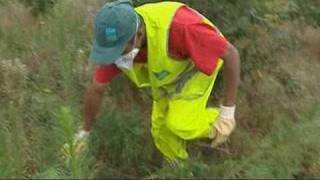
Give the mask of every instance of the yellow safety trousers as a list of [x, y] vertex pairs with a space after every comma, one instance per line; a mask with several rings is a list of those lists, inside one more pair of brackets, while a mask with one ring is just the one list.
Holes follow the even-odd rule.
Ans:
[[[208, 138], [210, 130], [218, 115], [218, 108], [208, 108], [207, 105], [208, 99], [213, 88], [216, 77], [222, 65], [222, 61], [220, 61], [218, 66], [215, 71], [210, 77], [211, 81], [210, 86], [206, 89], [199, 91], [196, 86], [197, 82], [200, 78], [198, 75], [187, 82], [182, 92], [175, 98], [169, 98], [165, 96], [153, 101], [152, 120], [152, 125], [151, 130], [154, 141], [157, 148], [170, 160], [177, 158], [182, 159], [188, 159], [188, 154], [186, 150], [186, 140], [191, 140], [201, 138]], [[193, 92], [198, 95], [198, 97], [190, 98], [190, 96]], [[197, 93], [202, 92], [201, 95]]]

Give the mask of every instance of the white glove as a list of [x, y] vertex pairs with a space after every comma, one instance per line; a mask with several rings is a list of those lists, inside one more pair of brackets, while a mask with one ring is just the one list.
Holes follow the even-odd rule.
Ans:
[[235, 106], [230, 107], [222, 106], [221, 104], [220, 109], [220, 113], [217, 121], [215, 122], [213, 130], [214, 128], [215, 130], [215, 135], [212, 137], [213, 139], [211, 146], [214, 147], [216, 147], [225, 142], [228, 138], [235, 128], [236, 124], [234, 116], [235, 112]]
[[75, 135], [74, 139], [74, 143], [76, 143], [86, 140], [89, 136], [90, 132], [82, 129]]
[[[75, 154], [80, 154], [87, 148], [87, 144], [88, 138], [90, 134], [90, 132], [85, 130], [81, 129], [75, 135], [73, 139], [73, 144], [72, 144]], [[71, 146], [67, 143], [63, 145], [62, 153], [63, 153], [64, 158], [67, 158], [71, 156], [70, 147]]]
[[90, 132], [86, 131], [82, 129], [83, 130], [81, 130], [75, 135], [73, 143], [74, 148], [76, 153], [80, 153], [86, 149], [87, 147], [87, 143]]

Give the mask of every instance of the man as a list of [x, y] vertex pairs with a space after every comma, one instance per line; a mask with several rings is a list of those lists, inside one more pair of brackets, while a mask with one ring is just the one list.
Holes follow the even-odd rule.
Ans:
[[[216, 146], [226, 141], [235, 127], [235, 104], [240, 72], [240, 62], [238, 53], [234, 46], [230, 44], [210, 21], [191, 8], [181, 3], [173, 2], [163, 2], [146, 4], [135, 9], [132, 6], [130, 0], [119, 0], [104, 5], [97, 14], [95, 20], [95, 38], [90, 58], [92, 63], [96, 65], [94, 82], [88, 87], [85, 97], [83, 129], [78, 132], [75, 138], [78, 145], [85, 142], [93, 125], [94, 119], [100, 108], [105, 87], [117, 74], [124, 73], [139, 87], [150, 87], [153, 99], [152, 122], [151, 132], [156, 146], [168, 160], [187, 159], [189, 155], [186, 151], [186, 140], [201, 138], [212, 138], [212, 146]], [[217, 75], [224, 62], [224, 77], [226, 84], [223, 102], [219, 109], [206, 107], [208, 99], [214, 84]]]

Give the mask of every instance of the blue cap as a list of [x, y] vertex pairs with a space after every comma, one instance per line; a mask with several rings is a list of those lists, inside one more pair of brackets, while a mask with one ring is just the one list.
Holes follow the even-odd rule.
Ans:
[[95, 64], [102, 65], [106, 65], [114, 63], [118, 58], [120, 58], [128, 42], [133, 38], [137, 31], [138, 17], [134, 9], [130, 0], [119, 0], [109, 3], [107, 3], [100, 9], [95, 18], [94, 41], [92, 50], [90, 56], [91, 61]]

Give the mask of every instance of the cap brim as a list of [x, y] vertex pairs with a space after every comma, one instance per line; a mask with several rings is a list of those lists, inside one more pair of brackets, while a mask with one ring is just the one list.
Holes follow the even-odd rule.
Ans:
[[113, 47], [109, 48], [105, 48], [98, 45], [95, 40], [95, 42], [93, 44], [92, 51], [91, 49], [90, 59], [93, 64], [102, 65], [108, 65], [114, 63], [119, 57], [120, 59], [123, 49], [124, 48], [120, 45]]

